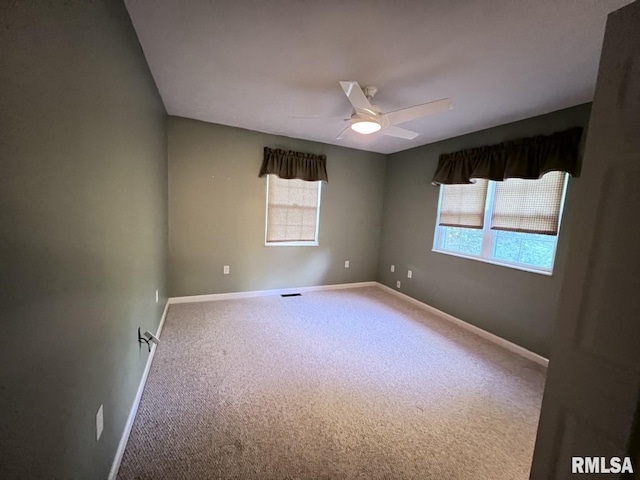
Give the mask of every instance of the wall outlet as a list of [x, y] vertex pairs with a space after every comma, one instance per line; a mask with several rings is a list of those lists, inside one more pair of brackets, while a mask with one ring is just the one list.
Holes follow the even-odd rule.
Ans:
[[155, 302], [158, 303], [159, 301], [159, 292], [157, 288], [155, 291]]
[[230, 267], [227, 265], [226, 264], [223, 268], [223, 274], [225, 274], [225, 275], [230, 273]]
[[103, 405], [101, 404], [97, 412], [96, 417], [96, 441], [99, 441], [103, 431], [104, 422], [103, 417]]
[[397, 282], [397, 287], [399, 290], [401, 286], [401, 282], [399, 279]]
[[350, 263], [348, 259], [346, 262], [345, 260], [345, 265], [344, 263], [345, 268], [349, 268]]
[[412, 272], [413, 271], [409, 270], [408, 271], [407, 277], [410, 279], [412, 278]]
[[390, 267], [390, 271], [393, 272], [395, 272], [395, 265], [391, 265]]

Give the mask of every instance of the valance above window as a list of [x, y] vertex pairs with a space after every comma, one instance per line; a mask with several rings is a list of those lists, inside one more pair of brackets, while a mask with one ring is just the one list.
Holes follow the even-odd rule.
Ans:
[[581, 126], [557, 133], [551, 135], [530, 137], [494, 145], [475, 148], [440, 155], [438, 165], [432, 181], [433, 185], [448, 184], [470, 184], [474, 178], [479, 178], [500, 181], [510, 178], [538, 179], [547, 172], [554, 171], [566, 172], [575, 177], [578, 173], [578, 148], [582, 133]]
[[269, 174], [274, 174], [283, 179], [300, 179], [306, 181], [323, 181], [328, 182], [328, 178], [326, 168], [326, 156], [278, 149], [272, 149], [268, 147], [264, 147], [264, 159], [260, 170], [259, 177], [263, 177]]

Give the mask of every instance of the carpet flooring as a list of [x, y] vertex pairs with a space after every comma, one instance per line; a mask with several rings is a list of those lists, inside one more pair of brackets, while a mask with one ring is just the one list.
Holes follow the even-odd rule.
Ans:
[[314, 292], [287, 298], [277, 296], [171, 305], [118, 476], [120, 480], [133, 479], [442, 479], [509, 480], [528, 479], [545, 378], [545, 369], [376, 287]]

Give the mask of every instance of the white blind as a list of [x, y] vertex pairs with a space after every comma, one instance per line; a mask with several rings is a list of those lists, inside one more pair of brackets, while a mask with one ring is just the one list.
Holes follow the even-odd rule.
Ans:
[[482, 228], [484, 221], [484, 213], [488, 184], [488, 180], [484, 179], [477, 179], [475, 184], [451, 185], [442, 185], [442, 194], [440, 212], [439, 225], [444, 226], [448, 226], [472, 228]]
[[565, 178], [565, 172], [552, 171], [535, 180], [511, 178], [501, 182], [496, 182], [491, 228], [497, 230], [553, 235], [557, 235], [558, 231], [560, 209]]
[[297, 179], [281, 179], [275, 175], [268, 175], [267, 233], [266, 238], [268, 242], [316, 242], [317, 223], [320, 182], [310, 182]]

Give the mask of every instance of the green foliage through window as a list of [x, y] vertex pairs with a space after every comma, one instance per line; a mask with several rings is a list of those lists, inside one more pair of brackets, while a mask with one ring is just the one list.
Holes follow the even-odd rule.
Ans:
[[442, 227], [443, 231], [440, 248], [444, 250], [465, 254], [474, 255], [478, 256], [481, 252], [483, 234], [482, 230], [476, 229], [453, 227]]
[[556, 240], [556, 236], [499, 231], [495, 231], [493, 238], [492, 253], [491, 258], [498, 260], [503, 260], [541, 268], [551, 269], [553, 262], [553, 257]]

